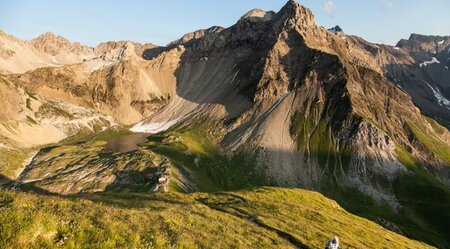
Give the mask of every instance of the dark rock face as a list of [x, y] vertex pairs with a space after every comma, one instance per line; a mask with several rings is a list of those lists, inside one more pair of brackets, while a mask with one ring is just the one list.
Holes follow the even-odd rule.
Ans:
[[429, 36], [412, 34], [408, 40], [402, 40], [396, 45], [405, 51], [405, 53], [413, 60], [405, 63], [392, 64], [387, 67], [386, 75], [411, 95], [414, 101], [426, 114], [437, 118], [443, 123], [450, 127], [450, 72], [449, 68], [450, 62], [450, 36]]
[[416, 34], [411, 34], [408, 40], [404, 39], [400, 40], [396, 46], [412, 52], [425, 52], [434, 54], [440, 52], [450, 45], [450, 36], [431, 36]]
[[405, 39], [398, 42], [396, 47], [371, 43], [366, 41], [361, 38], [353, 36], [347, 36], [353, 44], [369, 52], [376, 61], [376, 65], [391, 82], [412, 97], [414, 104], [419, 107], [424, 114], [436, 118], [442, 124], [450, 128], [450, 72], [449, 68], [450, 62], [450, 36], [431, 36], [412, 34], [408, 40]]
[[342, 34], [344, 33], [341, 27], [337, 25], [337, 26], [330, 28], [327, 30], [335, 34]]

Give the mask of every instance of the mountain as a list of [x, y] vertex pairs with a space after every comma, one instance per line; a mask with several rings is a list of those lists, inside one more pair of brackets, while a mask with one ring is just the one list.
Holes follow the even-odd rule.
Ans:
[[91, 58], [95, 55], [93, 49], [82, 45], [78, 43], [73, 43], [62, 37], [49, 32], [29, 41], [23, 41], [5, 33], [0, 30], [0, 42], [1, 46], [0, 67], [4, 73], [23, 73], [29, 70], [44, 67], [53, 66], [53, 67], [65, 65], [82, 62], [84, 59]]
[[[121, 41], [115, 42], [113, 41], [101, 43], [95, 48], [82, 45], [77, 42], [72, 42], [61, 36], [48, 32], [28, 41], [23, 41], [0, 30], [0, 71], [7, 74], [12, 73], [24, 73], [27, 71], [47, 67], [57, 67], [81, 63], [87, 60], [94, 59], [101, 56], [106, 53], [125, 45], [128, 41]], [[128, 42], [134, 45], [137, 54], [142, 55], [143, 51], [147, 49], [157, 47], [151, 43], [144, 44]]]
[[424, 114], [435, 118], [444, 125], [449, 127], [450, 121], [450, 91], [450, 72], [448, 68], [450, 64], [450, 36], [428, 36], [412, 34], [408, 40], [401, 40], [395, 47], [377, 44], [372, 44], [358, 37], [351, 37], [355, 44], [368, 51], [376, 58], [385, 76], [398, 87], [410, 95], [415, 104], [420, 107]]
[[[447, 114], [448, 78], [444, 62], [448, 59], [449, 37], [411, 36], [409, 40], [403, 40], [395, 47], [367, 42], [362, 38], [345, 34], [339, 26], [329, 30], [317, 25], [310, 10], [291, 0], [278, 12], [255, 9], [243, 15], [236, 24], [228, 28], [214, 27], [190, 33], [164, 47], [123, 42], [108, 42], [91, 49], [48, 34], [31, 42], [33, 53], [46, 54], [94, 55], [75, 63], [39, 68], [19, 74], [8, 74], [1, 78], [8, 87], [2, 99], [7, 107], [0, 118], [6, 128], [7, 120], [18, 117], [32, 127], [61, 116], [81, 117], [92, 116], [109, 121], [88, 130], [77, 124], [74, 129], [58, 137], [45, 132], [54, 144], [38, 148], [33, 154], [24, 138], [12, 139], [19, 134], [25, 137], [33, 131], [7, 128], [0, 131], [3, 141], [15, 140], [15, 144], [1, 154], [7, 163], [1, 167], [7, 186], [60, 195], [87, 194], [95, 192], [152, 191], [161, 186], [179, 192], [201, 192], [234, 191], [260, 186], [297, 187], [317, 191], [337, 201], [347, 210], [375, 221], [388, 229], [442, 248], [448, 247], [450, 242], [447, 230], [450, 195], [450, 135]], [[161, 174], [161, 168], [168, 168], [170, 183], [148, 182], [147, 175]], [[36, 114], [34, 104], [52, 103], [45, 115]], [[131, 131], [150, 133], [144, 141], [124, 129], [131, 127]], [[11, 150], [26, 160], [28, 151], [32, 156], [27, 164], [12, 155]], [[114, 150], [125, 143], [135, 145], [131, 150]], [[9, 43], [30, 45], [16, 39]], [[10, 99], [22, 105], [8, 105]]]

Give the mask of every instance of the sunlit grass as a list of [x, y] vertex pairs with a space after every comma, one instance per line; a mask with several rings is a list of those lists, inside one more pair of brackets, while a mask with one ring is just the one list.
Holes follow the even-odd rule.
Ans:
[[352, 215], [341, 208], [334, 202], [317, 193], [303, 190], [293, 190], [273, 188], [259, 188], [250, 190], [231, 193], [208, 194], [204, 193], [190, 194], [171, 193], [165, 194], [110, 193], [63, 198], [0, 190], [0, 248], [55, 248], [59, 246], [66, 248], [294, 248], [293, 244], [282, 237], [277, 233], [284, 232], [304, 244], [306, 248], [321, 248], [332, 235], [340, 236], [344, 248], [428, 248], [422, 243], [416, 242], [386, 230], [372, 222]]

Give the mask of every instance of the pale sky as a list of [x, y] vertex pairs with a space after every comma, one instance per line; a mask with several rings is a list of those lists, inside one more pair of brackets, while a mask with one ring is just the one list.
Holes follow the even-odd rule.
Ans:
[[[166, 0], [162, 1], [150, 0], [87, 0], [69, 1], [47, 0], [0, 0], [0, 28], [6, 32], [22, 39], [30, 39], [48, 31], [61, 35], [73, 41], [78, 41], [84, 44], [94, 46], [103, 41], [116, 40], [130, 40], [143, 43], [148, 42], [160, 45], [164, 45], [180, 37], [184, 34], [202, 28], [207, 28], [214, 25], [228, 27], [232, 25], [244, 14], [251, 9], [256, 8], [278, 11], [288, 0], [230, 0], [224, 1], [202, 0]], [[298, 0], [299, 3], [311, 9], [315, 15], [318, 24], [327, 27], [338, 25], [348, 34], [358, 35], [372, 42], [384, 43], [393, 45], [402, 38], [408, 38], [411, 33], [418, 33], [432, 35], [450, 35], [450, 0]]]

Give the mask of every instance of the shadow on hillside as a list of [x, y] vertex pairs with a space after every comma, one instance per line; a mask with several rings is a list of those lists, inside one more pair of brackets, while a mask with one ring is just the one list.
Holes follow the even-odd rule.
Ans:
[[156, 171], [156, 168], [148, 168], [147, 170], [141, 171], [126, 169], [118, 171], [114, 173], [115, 177], [114, 181], [105, 188], [105, 192], [123, 192], [127, 191], [134, 192], [150, 192], [151, 188], [153, 187], [154, 183], [147, 175]]
[[[272, 170], [285, 174], [289, 177], [297, 179], [291, 183], [279, 183], [278, 186], [293, 187], [300, 187], [321, 192], [326, 196], [335, 200], [347, 210], [353, 213], [373, 220], [381, 224], [386, 225], [380, 219], [398, 227], [408, 236], [445, 248], [450, 240], [446, 232], [447, 226], [450, 222], [449, 213], [442, 210], [448, 210], [450, 201], [447, 188], [430, 181], [429, 178], [413, 174], [399, 177], [392, 182], [385, 183], [381, 175], [370, 174], [360, 179], [366, 184], [374, 186], [379, 185], [391, 184], [392, 191], [403, 207], [397, 212], [378, 203], [358, 190], [346, 187], [342, 180], [343, 174], [353, 174], [360, 171], [354, 168], [340, 167], [335, 163], [312, 165], [299, 163], [285, 162], [293, 167], [289, 168], [282, 161], [294, 156], [291, 152], [281, 151], [267, 151], [263, 153], [279, 154], [281, 164], [273, 166]], [[74, 200], [81, 198], [96, 202], [130, 209], [141, 208], [147, 208], [161, 211], [165, 209], [161, 203], [180, 205], [190, 205], [197, 202], [188, 195], [181, 198], [179, 193], [159, 193], [153, 194], [146, 192], [145, 179], [146, 172], [136, 171], [118, 171], [116, 175], [116, 179], [104, 192], [96, 193], [84, 193], [65, 196], [52, 193], [36, 186], [32, 183], [23, 184], [0, 175], [1, 188], [18, 190], [45, 195], [51, 195]], [[231, 183], [235, 180], [252, 180], [251, 171], [243, 172], [239, 163], [233, 164], [229, 164], [234, 173], [218, 171], [216, 177], [222, 177], [225, 183]], [[314, 154], [310, 157], [316, 157], [326, 162], [328, 155]], [[309, 184], [302, 182], [312, 178], [318, 180]], [[266, 186], [255, 184], [240, 189], [247, 189], [251, 187]], [[371, 158], [367, 158], [367, 162], [362, 165], [370, 165]], [[209, 165], [219, 170], [221, 165]], [[392, 226], [384, 226], [392, 231]], [[423, 223], [416, 223], [417, 219]], [[131, 181], [137, 181], [131, 185]], [[315, 178], [319, 174], [320, 178]]]
[[[415, 66], [410, 65], [398, 64], [387, 64], [387, 71], [386, 76], [389, 80], [403, 91], [410, 95], [414, 104], [419, 107], [423, 114], [429, 116], [433, 117], [439, 121], [443, 125], [450, 129], [450, 111], [436, 99], [435, 91], [439, 90], [439, 92], [445, 99], [450, 99], [450, 71], [446, 70], [446, 71], [430, 68], [430, 72], [419, 69]], [[430, 82], [442, 82], [443, 84], [438, 87], [433, 85], [429, 85]], [[430, 87], [430, 86], [434, 88], [434, 92]]]
[[58, 194], [56, 194], [36, 186], [32, 183], [23, 183], [10, 179], [4, 175], [0, 174], [0, 188], [6, 189], [9, 190], [14, 190], [19, 191], [30, 192], [42, 195], [48, 195], [61, 196]]
[[[216, 104], [224, 107], [228, 115], [228, 119], [232, 119], [237, 117], [251, 107], [257, 83], [262, 73], [261, 67], [263, 67], [264, 59], [269, 51], [269, 49], [276, 41], [275, 36], [271, 36], [271, 39], [267, 39], [267, 34], [263, 31], [272, 32], [268, 27], [255, 37], [240, 39], [232, 33], [237, 33], [237, 27], [232, 27], [219, 33], [214, 33], [208, 34], [203, 38], [194, 39], [182, 45], [186, 48], [181, 57], [175, 72], [176, 82], [176, 95], [190, 102], [207, 105]], [[176, 47], [175, 45], [169, 45], [165, 47], [149, 49], [144, 52], [144, 58], [149, 59], [154, 59], [162, 53], [170, 50]], [[222, 39], [229, 39], [224, 43]]]
[[159, 55], [172, 49], [176, 47], [174, 46], [168, 46], [164, 47], [157, 47], [153, 48], [145, 49], [142, 54], [143, 59], [147, 60], [151, 60], [154, 59], [159, 56]]

